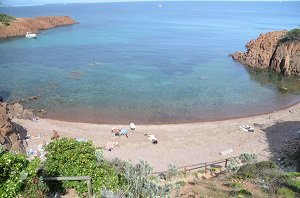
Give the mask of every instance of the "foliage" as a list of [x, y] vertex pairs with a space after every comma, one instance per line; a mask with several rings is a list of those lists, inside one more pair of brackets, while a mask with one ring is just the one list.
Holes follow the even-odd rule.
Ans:
[[240, 179], [247, 179], [256, 178], [257, 176], [256, 171], [256, 167], [254, 165], [250, 164], [247, 164], [240, 167], [240, 168], [237, 172], [237, 173], [236, 177]]
[[244, 188], [243, 184], [237, 182], [233, 182], [229, 184], [229, 187], [234, 188], [232, 189], [239, 190], [244, 189]]
[[300, 40], [300, 29], [298, 28], [294, 28], [296, 29], [293, 29], [287, 32], [288, 33], [284, 36], [285, 37], [281, 39], [281, 42], [285, 42], [289, 41]]
[[11, 22], [15, 20], [16, 18], [12, 16], [6, 14], [0, 13], [0, 22], [5, 25], [8, 26], [12, 23]]
[[228, 172], [236, 172], [239, 168], [238, 164], [235, 159], [232, 158], [230, 159], [229, 160], [226, 168]]
[[[48, 152], [44, 167], [44, 174], [48, 176], [91, 176], [93, 183], [93, 192], [100, 193], [103, 188], [109, 189], [115, 191], [119, 189], [119, 187], [123, 185], [121, 182], [120, 177], [116, 172], [114, 168], [101, 158], [99, 162], [99, 151], [96, 151], [91, 142], [79, 142], [73, 139], [63, 138], [56, 140], [52, 141], [46, 148], [47, 153]], [[87, 192], [87, 186], [85, 182], [81, 181], [65, 181], [59, 186], [55, 186], [56, 189], [59, 188], [63, 191], [67, 188], [75, 188], [79, 194], [83, 194]]]
[[295, 193], [291, 190], [287, 188], [283, 187], [284, 188], [279, 188], [277, 191], [277, 195], [281, 196], [279, 197], [289, 198], [293, 198], [295, 197]]
[[243, 163], [247, 163], [252, 164], [257, 162], [257, 155], [255, 154], [244, 153], [240, 155], [239, 158], [242, 162]]
[[238, 191], [237, 194], [238, 197], [252, 197], [252, 193], [244, 189], [242, 189]]
[[277, 168], [277, 165], [272, 161], [261, 161], [263, 162], [259, 162], [255, 164], [255, 167], [259, 170], [273, 169], [273, 170]]
[[37, 173], [40, 165], [40, 159], [35, 159], [30, 162], [26, 159], [25, 155], [18, 155], [10, 153], [5, 152], [1, 152], [0, 155], [0, 197], [15, 197], [21, 194], [27, 197], [42, 197], [44, 193], [45, 188], [42, 187], [43, 183], [39, 178]]
[[168, 169], [168, 175], [170, 180], [173, 176], [174, 177], [178, 176], [179, 172], [178, 170], [178, 166], [177, 166], [174, 164], [169, 164]]
[[133, 197], [137, 198], [142, 197], [165, 197], [169, 196], [170, 192], [171, 192], [172, 186], [168, 184], [162, 185], [158, 183], [156, 178], [150, 177], [152, 178], [149, 177], [152, 170], [152, 168], [148, 162], [146, 161], [140, 161], [140, 162], [134, 165], [128, 162], [125, 163], [125, 178], [128, 184], [128, 187], [124, 194], [129, 197]]
[[263, 175], [266, 171], [267, 170], [272, 170], [277, 168], [276, 164], [274, 162], [270, 161], [263, 161], [255, 164], [248, 164], [241, 166], [237, 172], [236, 177], [240, 179], [246, 179], [257, 178], [258, 175]]

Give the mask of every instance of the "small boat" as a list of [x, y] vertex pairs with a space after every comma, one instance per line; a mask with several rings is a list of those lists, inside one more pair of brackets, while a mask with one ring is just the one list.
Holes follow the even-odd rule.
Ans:
[[25, 36], [27, 38], [36, 38], [37, 36], [37, 34], [29, 32], [27, 32]]
[[136, 128], [135, 124], [134, 123], [130, 123], [130, 126], [131, 130], [135, 130]]

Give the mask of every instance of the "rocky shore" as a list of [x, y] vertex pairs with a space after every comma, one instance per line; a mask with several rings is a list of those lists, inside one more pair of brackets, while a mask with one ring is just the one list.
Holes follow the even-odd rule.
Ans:
[[246, 45], [247, 52], [236, 52], [231, 55], [233, 59], [238, 61], [244, 65], [252, 68], [261, 69], [270, 69], [282, 74], [286, 76], [293, 75], [300, 76], [300, 40], [281, 41], [289, 31], [284, 30], [282, 31], [277, 31], [269, 32], [265, 34], [261, 34], [257, 39], [249, 41]]
[[60, 26], [69, 25], [71, 25], [77, 23], [77, 22], [68, 16], [42, 16], [44, 17], [28, 18], [16, 18], [16, 20], [12, 21], [10, 25], [5, 25], [1, 23], [0, 24], [0, 39], [4, 39], [10, 37], [15, 37], [22, 36], [26, 35], [27, 32], [31, 32], [36, 33], [42, 30], [48, 29]]

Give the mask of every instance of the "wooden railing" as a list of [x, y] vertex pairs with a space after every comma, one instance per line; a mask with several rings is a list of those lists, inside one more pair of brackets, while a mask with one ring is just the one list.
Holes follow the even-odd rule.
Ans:
[[[235, 159], [240, 157], [238, 156], [234, 156], [236, 157], [232, 157], [224, 159], [214, 161], [206, 162], [190, 165], [178, 167], [178, 170], [181, 171], [190, 171], [199, 169], [204, 168], [206, 174], [208, 167], [215, 166], [213, 165], [218, 165], [224, 163], [224, 167], [226, 168], [228, 164], [228, 163], [231, 159]], [[169, 171], [161, 171], [159, 172], [154, 172], [152, 173], [153, 175], [164, 174], [168, 172]]]

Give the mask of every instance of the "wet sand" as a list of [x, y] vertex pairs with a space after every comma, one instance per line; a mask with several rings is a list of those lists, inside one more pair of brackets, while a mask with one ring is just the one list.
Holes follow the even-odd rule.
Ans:
[[[49, 142], [52, 135], [52, 130], [58, 131], [61, 137], [84, 138], [93, 141], [95, 146], [105, 146], [107, 142], [114, 141], [118, 141], [120, 146], [111, 151], [105, 151], [105, 156], [110, 159], [117, 157], [126, 160], [132, 160], [134, 163], [141, 159], [148, 160], [154, 167], [154, 171], [162, 171], [167, 169], [168, 164], [172, 163], [181, 166], [216, 160], [238, 155], [245, 152], [258, 154], [260, 159], [266, 159], [270, 157], [273, 151], [281, 145], [284, 141], [297, 137], [297, 132], [300, 131], [300, 103], [286, 109], [262, 115], [221, 121], [193, 123], [152, 125], [140, 125], [136, 123], [136, 130], [131, 131], [129, 125], [117, 125], [95, 124], [69, 122], [46, 119], [39, 119], [37, 123], [27, 120], [12, 120], [24, 127], [29, 135], [33, 136], [40, 133], [43, 138], [28, 140], [28, 149], [35, 149], [44, 141]], [[129, 130], [129, 138], [114, 136], [111, 132], [112, 127], [124, 128]], [[158, 140], [158, 145], [151, 144], [144, 134], [154, 134]], [[238, 127], [244, 124], [252, 126], [256, 132], [246, 132]], [[219, 155], [220, 151], [231, 149], [234, 151], [227, 155]]]

